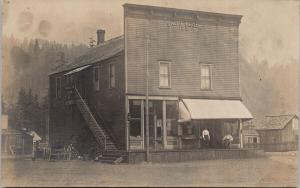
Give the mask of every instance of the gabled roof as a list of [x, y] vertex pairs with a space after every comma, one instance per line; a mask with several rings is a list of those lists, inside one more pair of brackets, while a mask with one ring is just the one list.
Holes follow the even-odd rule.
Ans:
[[120, 36], [116, 37], [106, 41], [99, 45], [89, 50], [88, 52], [81, 56], [75, 59], [75, 61], [69, 63], [59, 67], [59, 68], [50, 73], [50, 75], [53, 74], [61, 72], [70, 70], [87, 65], [102, 61], [112, 57], [123, 51], [124, 51], [124, 34]]
[[284, 127], [294, 118], [295, 118], [299, 119], [297, 115], [295, 114], [288, 114], [286, 115], [270, 116], [266, 116], [266, 118], [265, 120], [260, 127], [257, 127], [257, 130], [274, 130], [286, 128]]

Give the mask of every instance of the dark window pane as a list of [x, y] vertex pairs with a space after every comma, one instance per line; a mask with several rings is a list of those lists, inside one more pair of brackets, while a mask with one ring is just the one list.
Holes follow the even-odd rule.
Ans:
[[141, 118], [141, 101], [139, 100], [130, 100], [129, 103], [129, 111], [132, 119], [133, 118]]
[[141, 136], [141, 120], [131, 120], [130, 123], [130, 136], [136, 136], [134, 137]]

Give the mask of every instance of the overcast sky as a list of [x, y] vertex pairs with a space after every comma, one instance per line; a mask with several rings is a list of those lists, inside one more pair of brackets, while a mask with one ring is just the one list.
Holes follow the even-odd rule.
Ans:
[[129, 3], [142, 4], [194, 10], [215, 12], [244, 15], [240, 27], [240, 53], [248, 60], [255, 57], [259, 60], [266, 60], [271, 63], [284, 63], [294, 59], [298, 60], [299, 44], [299, 1], [289, 0], [150, 0], [56, 0], [5, 0], [3, 6], [4, 11], [3, 24], [3, 34], [9, 36], [12, 34], [17, 38], [40, 38], [58, 41], [64, 43], [83, 43], [87, 44], [91, 36], [95, 37], [96, 29], [101, 28], [106, 30], [106, 39], [114, 37], [123, 34], [123, 3]]

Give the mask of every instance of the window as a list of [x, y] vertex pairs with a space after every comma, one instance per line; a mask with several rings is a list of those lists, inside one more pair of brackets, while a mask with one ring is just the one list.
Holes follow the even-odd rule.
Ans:
[[109, 64], [109, 88], [115, 88], [115, 64]]
[[65, 84], [69, 85], [72, 84], [73, 80], [73, 75], [71, 74], [66, 75], [64, 76], [65, 82]]
[[253, 143], [253, 138], [252, 137], [248, 137], [248, 143]]
[[292, 129], [294, 130], [298, 130], [298, 119], [293, 119], [292, 124]]
[[203, 90], [207, 90], [211, 89], [211, 65], [207, 65], [209, 64], [205, 65], [201, 65], [201, 70], [200, 75], [201, 73], [200, 77], [201, 75], [201, 89]]
[[137, 100], [130, 100], [129, 103], [129, 109], [131, 118], [129, 119], [130, 123], [130, 134], [131, 140], [133, 137], [137, 137], [141, 138], [142, 137], [141, 120], [141, 101]]
[[166, 101], [166, 122], [167, 136], [177, 136], [178, 132], [178, 126], [177, 122], [178, 116], [178, 105], [177, 101]]
[[60, 98], [61, 96], [61, 79], [62, 78], [58, 77], [56, 79], [56, 98]]
[[253, 143], [258, 143], [257, 137], [253, 137]]
[[159, 65], [159, 87], [164, 88], [169, 88], [171, 87], [170, 80], [170, 63], [168, 62], [160, 62]]
[[94, 90], [97, 91], [99, 90], [99, 66], [95, 66], [94, 68], [93, 66], [93, 80]]

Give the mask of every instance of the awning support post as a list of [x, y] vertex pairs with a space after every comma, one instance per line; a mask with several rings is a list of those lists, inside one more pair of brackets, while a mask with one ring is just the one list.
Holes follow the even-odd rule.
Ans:
[[241, 150], [243, 147], [243, 139], [242, 126], [242, 120], [240, 119], [238, 120], [239, 124], [239, 132], [240, 146]]

